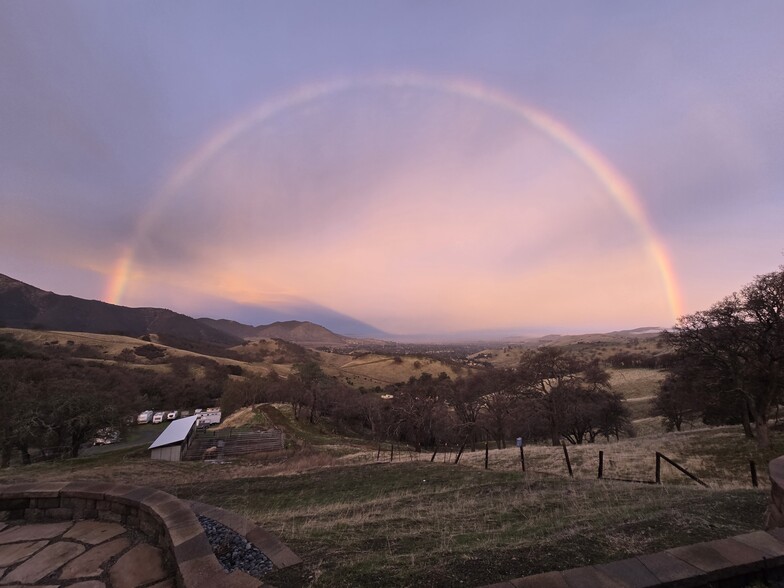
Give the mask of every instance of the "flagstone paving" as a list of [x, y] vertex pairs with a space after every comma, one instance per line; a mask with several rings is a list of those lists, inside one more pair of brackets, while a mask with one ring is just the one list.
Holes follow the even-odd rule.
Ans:
[[109, 573], [112, 588], [131, 588], [166, 578], [166, 573], [163, 567], [159, 549], [147, 544], [140, 544], [123, 555], [111, 569]]
[[63, 537], [67, 539], [77, 538], [81, 541], [92, 545], [96, 545], [124, 533], [125, 529], [121, 524], [103, 522], [91, 520], [78, 521]]
[[59, 536], [72, 526], [72, 521], [47, 524], [33, 524], [17, 526], [13, 526], [0, 533], [0, 544], [3, 544], [29, 540], [48, 539]]
[[[29, 541], [11, 544], [0, 548], [0, 566], [7, 567], [21, 562], [27, 559], [32, 555], [48, 545], [48, 541]], [[5, 572], [5, 568], [0, 571]], [[1, 572], [0, 577], [2, 577]]]
[[149, 544], [146, 536], [117, 523], [91, 520], [77, 522], [39, 523], [0, 523], [0, 588], [24, 588], [33, 586], [40, 588], [134, 588], [142, 586], [161, 588], [175, 588], [173, 573], [165, 564], [161, 550]]
[[122, 537], [98, 546], [94, 547], [82, 555], [72, 560], [63, 567], [60, 577], [62, 579], [88, 578], [100, 576], [103, 572], [102, 565], [111, 558], [123, 551], [130, 545], [130, 541], [126, 538]]
[[58, 570], [62, 565], [84, 552], [84, 546], [73, 542], [57, 541], [52, 543], [26, 561], [22, 563], [2, 579], [3, 584], [15, 582], [17, 583], [32, 584]]

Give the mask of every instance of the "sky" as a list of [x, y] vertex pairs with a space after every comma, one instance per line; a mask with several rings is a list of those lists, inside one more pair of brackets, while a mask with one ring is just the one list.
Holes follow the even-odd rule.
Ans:
[[288, 319], [312, 320], [344, 334], [460, 338], [607, 331], [647, 326], [670, 327], [678, 316], [706, 308], [784, 261], [784, 2], [665, 1], [661, 2], [388, 1], [59, 1], [4, 0], [0, 5], [0, 272], [47, 290], [129, 306], [165, 307], [194, 316], [235, 319], [253, 325]]

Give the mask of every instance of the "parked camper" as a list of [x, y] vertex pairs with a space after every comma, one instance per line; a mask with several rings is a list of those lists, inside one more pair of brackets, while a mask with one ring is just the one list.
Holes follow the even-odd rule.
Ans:
[[147, 424], [151, 422], [155, 413], [151, 410], [146, 410], [148, 411], [144, 411], [137, 416], [137, 424]]
[[166, 418], [166, 420], [170, 420], [169, 421], [177, 419], [179, 416], [179, 411], [175, 410], [167, 413]]
[[197, 413], [198, 422], [198, 426], [202, 427], [206, 427], [215, 424], [219, 424], [221, 420], [221, 413], [220, 409], [216, 408], [212, 408]]
[[157, 424], [162, 423], [165, 417], [165, 413], [163, 412], [158, 412], [156, 413], [155, 413], [152, 419], [152, 424]]

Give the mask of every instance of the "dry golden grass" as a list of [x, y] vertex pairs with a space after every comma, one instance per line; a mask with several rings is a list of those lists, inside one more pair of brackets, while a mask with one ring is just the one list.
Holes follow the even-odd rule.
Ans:
[[648, 417], [638, 418], [633, 421], [634, 430], [637, 437], [642, 437], [661, 434], [666, 431], [666, 426], [661, 417], [651, 416]]
[[276, 574], [269, 580], [277, 586], [431, 586], [478, 585], [545, 571], [619, 559], [686, 543], [729, 535], [761, 527], [765, 493], [752, 490], [710, 490], [689, 486], [647, 486], [588, 480], [564, 480], [532, 473], [486, 471], [458, 466], [422, 462], [319, 469], [297, 476], [268, 477], [179, 487], [182, 496], [215, 502], [242, 513], [280, 535], [306, 559], [303, 567]]
[[612, 369], [608, 370], [611, 376], [610, 383], [613, 390], [619, 393], [628, 400], [644, 398], [651, 398], [656, 395], [661, 383], [666, 375], [665, 371], [652, 369], [638, 368], [631, 368], [627, 369]]
[[[566, 444], [575, 478], [594, 479], [598, 473], [598, 451], [604, 451], [604, 477], [653, 481], [655, 477], [655, 453], [660, 452], [678, 463], [713, 487], [730, 488], [750, 488], [749, 460], [754, 460], [757, 464], [759, 483], [763, 486], [768, 484], [767, 473], [767, 462], [784, 450], [784, 443], [779, 442], [771, 450], [759, 450], [753, 440], [744, 439], [739, 426], [699, 428], [679, 432], [654, 434], [644, 437], [628, 438], [610, 442], [602, 440], [594, 444], [572, 445]], [[524, 449], [527, 469], [538, 473], [568, 477], [563, 448], [543, 445], [527, 445]], [[521, 468], [519, 448], [512, 448], [489, 451], [489, 464], [491, 468], [518, 472]], [[661, 462], [661, 479], [664, 484], [695, 484], [669, 464]], [[484, 448], [480, 451], [464, 453], [460, 462], [471, 468], [484, 468]]]
[[114, 335], [110, 335], [74, 332], [37, 330], [6, 328], [0, 328], [0, 333], [6, 333], [21, 341], [40, 346], [57, 342], [56, 344], [64, 347], [68, 345], [68, 341], [72, 341], [71, 345], [85, 345], [113, 356], [119, 353], [126, 348], [131, 348], [146, 344], [147, 343], [136, 338]]
[[[116, 335], [58, 331], [0, 328], [0, 334], [8, 333], [18, 340], [38, 346], [61, 347], [70, 350], [83, 345], [90, 348], [95, 356], [87, 360], [135, 368], [146, 369], [160, 372], [170, 370], [166, 363], [153, 363], [140, 356], [135, 356], [135, 363], [119, 361], [115, 358], [125, 349], [133, 349], [148, 343], [136, 338]], [[153, 334], [150, 339], [155, 345], [164, 349], [168, 358], [206, 358], [224, 365], [236, 365], [241, 367], [244, 373], [263, 376], [269, 372], [269, 368], [261, 364], [202, 354], [162, 345]]]
[[251, 406], [242, 408], [223, 419], [221, 423], [213, 427], [214, 430], [221, 430], [229, 428], [235, 428], [249, 426], [255, 419], [256, 415]]
[[619, 333], [552, 336], [499, 348], [489, 348], [476, 355], [489, 356], [484, 358], [496, 367], [508, 368], [515, 367], [519, 362], [523, 354], [537, 347], [552, 346], [561, 348], [585, 360], [595, 359], [604, 360], [618, 353], [632, 353], [651, 356], [661, 353], [663, 349], [656, 335], [633, 336]]
[[459, 373], [451, 366], [434, 358], [407, 356], [400, 356], [400, 362], [396, 362], [393, 356], [377, 354], [368, 354], [357, 358], [347, 355], [319, 352], [322, 367], [326, 373], [337, 376], [343, 381], [353, 386], [369, 388], [407, 381], [411, 377], [419, 377], [426, 372], [434, 376], [444, 372], [453, 379], [470, 372], [464, 369]]
[[[430, 586], [479, 585], [545, 571], [601, 562], [761, 528], [767, 493], [763, 460], [784, 450], [776, 435], [776, 447], [765, 455], [743, 440], [739, 427], [721, 427], [569, 448], [576, 478], [568, 479], [561, 447], [525, 446], [527, 473], [521, 474], [518, 449], [490, 450], [490, 470], [484, 470], [484, 451], [465, 452], [456, 467], [453, 453], [439, 453], [432, 464], [429, 453], [418, 454], [396, 446], [395, 461], [389, 464], [389, 444], [385, 444], [378, 463], [377, 452], [333, 437], [333, 442], [299, 450], [255, 455], [225, 464], [150, 462], [145, 451], [127, 451], [91, 458], [1, 470], [0, 482], [88, 479], [151, 485], [185, 498], [197, 499], [242, 513], [277, 534], [305, 559], [304, 565], [274, 574], [268, 581], [277, 586]], [[595, 480], [598, 449], [605, 451], [605, 476], [653, 479], [654, 451], [670, 456], [711, 484], [711, 489], [702, 488], [663, 464], [663, 486]], [[746, 468], [749, 457], [759, 460], [761, 489], [751, 490]]]
[[37, 464], [30, 466], [0, 470], [0, 483], [5, 484], [36, 481], [40, 482], [82, 480], [107, 481], [137, 485], [141, 483], [176, 493], [177, 485], [196, 483], [208, 479], [233, 480], [261, 475], [270, 476], [299, 474], [315, 469], [334, 467], [343, 463], [339, 456], [320, 448], [253, 454], [220, 464], [201, 462], [168, 462], [150, 459], [146, 447], [93, 457]]

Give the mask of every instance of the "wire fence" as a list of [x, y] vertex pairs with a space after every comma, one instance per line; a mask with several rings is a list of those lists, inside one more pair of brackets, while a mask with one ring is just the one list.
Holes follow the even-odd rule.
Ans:
[[405, 444], [380, 443], [371, 459], [375, 462], [424, 462], [465, 466], [500, 471], [516, 470], [522, 474], [534, 474], [567, 478], [591, 479], [644, 484], [693, 484], [705, 487], [756, 487], [767, 483], [766, 463], [759, 468], [756, 458], [726, 460], [720, 468], [715, 467], [716, 456], [691, 452], [670, 442], [659, 451], [653, 443], [637, 444], [630, 443], [612, 444], [546, 446], [538, 445], [497, 449], [489, 443], [482, 443], [472, 447], [443, 444], [427, 450], [416, 451]]

